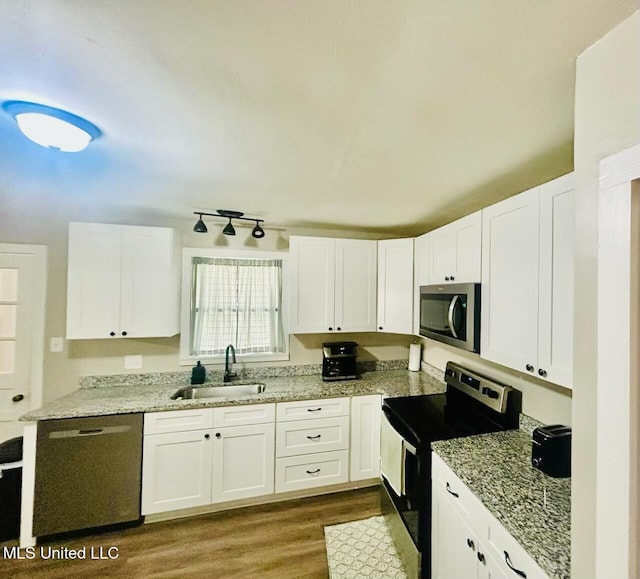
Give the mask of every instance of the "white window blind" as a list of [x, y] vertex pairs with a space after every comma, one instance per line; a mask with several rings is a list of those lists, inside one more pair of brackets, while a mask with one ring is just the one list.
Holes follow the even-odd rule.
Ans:
[[192, 257], [191, 331], [190, 352], [192, 356], [214, 356], [224, 354], [227, 344], [233, 344], [237, 354], [280, 353], [286, 352], [282, 316], [282, 259], [247, 259], [204, 257]]

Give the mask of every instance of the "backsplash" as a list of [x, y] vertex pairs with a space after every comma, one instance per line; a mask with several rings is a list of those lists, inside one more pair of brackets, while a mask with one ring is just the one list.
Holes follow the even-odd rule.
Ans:
[[[79, 383], [81, 388], [87, 388], [160, 384], [189, 384], [191, 376], [191, 370], [175, 372], [141, 373], [81, 377]], [[274, 366], [267, 366], [244, 368], [234, 367], [237, 372], [237, 377], [234, 381], [252, 380], [269, 377], [286, 377], [312, 375], [321, 375], [322, 369], [322, 364], [308, 364], [306, 365]], [[407, 359], [401, 360], [384, 360], [362, 361], [357, 363], [359, 373], [388, 370], [407, 370]], [[211, 369], [207, 366], [206, 382], [222, 382], [224, 373], [223, 369]], [[423, 363], [423, 371], [441, 381], [443, 380], [443, 373], [439, 370], [428, 365], [430, 370], [426, 371]]]

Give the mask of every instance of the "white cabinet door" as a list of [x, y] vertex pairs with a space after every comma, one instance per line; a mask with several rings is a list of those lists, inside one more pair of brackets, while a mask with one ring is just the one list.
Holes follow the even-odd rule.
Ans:
[[432, 530], [432, 579], [476, 579], [478, 575], [478, 560], [477, 555], [479, 546], [477, 537], [458, 512], [451, 504], [441, 489], [434, 489], [433, 495]]
[[431, 249], [429, 280], [431, 284], [454, 283], [476, 283], [481, 281], [481, 243], [482, 217], [481, 212], [476, 212], [431, 232], [430, 231]]
[[413, 319], [413, 332], [416, 336], [420, 334], [420, 286], [429, 285], [430, 282], [429, 271], [430, 247], [431, 239], [428, 233], [415, 238], [414, 244], [414, 272]]
[[569, 174], [540, 187], [540, 224], [539, 337], [537, 370], [538, 376], [560, 385], [571, 387], [573, 375], [573, 302], [574, 220], [574, 174]]
[[154, 337], [173, 336], [179, 332], [179, 285], [181, 251], [177, 233], [170, 228], [126, 226], [122, 228], [122, 263], [120, 325], [121, 335], [125, 332], [127, 337]]
[[282, 457], [349, 449], [349, 416], [339, 416], [337, 417], [321, 418], [306, 420], [281, 422], [277, 425], [276, 448], [276, 457]]
[[144, 436], [143, 451], [141, 510], [143, 515], [204, 505], [211, 503], [212, 449], [212, 436], [209, 430], [190, 431]]
[[168, 228], [127, 226], [90, 223], [69, 223], [69, 238], [67, 306], [67, 339], [89, 339], [135, 337], [156, 337], [171, 336], [179, 333], [180, 240], [177, 232]]
[[213, 470], [212, 479], [213, 485], [212, 502], [216, 503], [270, 494], [274, 492], [275, 425], [272, 423], [247, 426], [228, 427], [213, 430]]
[[109, 225], [89, 223], [69, 223], [69, 230], [67, 300], [67, 339], [109, 338], [120, 335], [120, 316], [122, 237], [120, 228]]
[[350, 479], [352, 481], [379, 478], [380, 474], [380, 439], [381, 417], [381, 395], [369, 395], [352, 398], [351, 405]]
[[290, 269], [291, 279], [290, 296], [291, 304], [290, 313], [291, 333], [321, 333], [331, 331], [335, 326], [334, 320], [335, 306], [335, 259], [336, 253], [335, 246], [336, 240], [327, 238], [292, 236], [290, 240]]
[[354, 332], [375, 331], [376, 327], [377, 247], [377, 241], [345, 239], [336, 239], [335, 282], [335, 331], [342, 332]]
[[378, 294], [377, 298], [378, 312], [377, 317], [378, 331], [403, 334], [411, 334], [413, 330], [413, 269], [414, 265], [413, 248], [413, 239], [396, 239], [378, 241]]
[[535, 188], [489, 207], [482, 212], [482, 276], [481, 357], [523, 372], [533, 372], [537, 360], [538, 326], [539, 189]]

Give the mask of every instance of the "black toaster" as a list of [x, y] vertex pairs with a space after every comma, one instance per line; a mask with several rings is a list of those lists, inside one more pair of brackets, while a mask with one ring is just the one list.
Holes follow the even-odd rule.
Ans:
[[531, 465], [552, 477], [571, 477], [571, 428], [563, 425], [550, 425], [537, 428], [533, 431], [532, 440], [532, 450]]

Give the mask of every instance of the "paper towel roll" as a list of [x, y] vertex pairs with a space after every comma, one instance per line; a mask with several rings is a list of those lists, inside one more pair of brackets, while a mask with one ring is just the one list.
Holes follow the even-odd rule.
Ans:
[[408, 367], [409, 371], [421, 371], [421, 344], [410, 344], [409, 358]]

